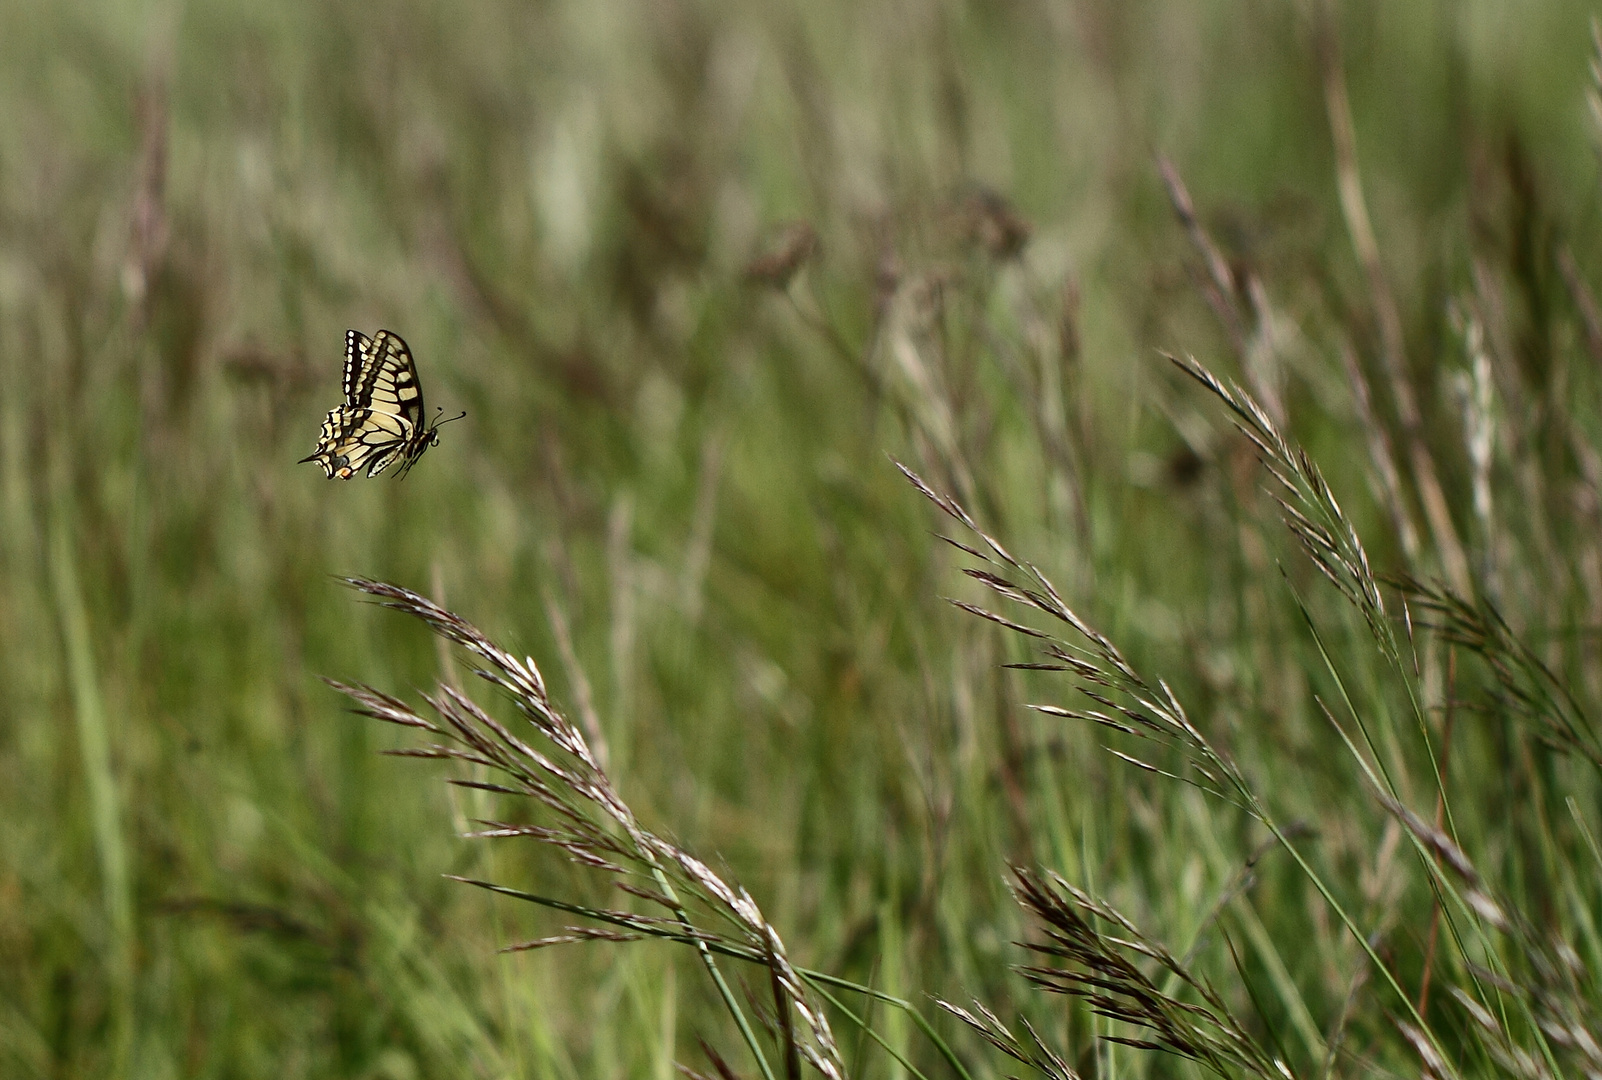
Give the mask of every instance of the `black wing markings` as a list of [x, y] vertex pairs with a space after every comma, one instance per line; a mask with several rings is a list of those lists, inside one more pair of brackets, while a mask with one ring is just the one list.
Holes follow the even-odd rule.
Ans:
[[372, 340], [352, 328], [346, 335], [345, 363], [342, 380], [342, 390], [347, 406], [360, 407], [370, 383], [371, 376], [376, 373], [376, 353], [371, 350]]
[[375, 476], [399, 460], [402, 464], [396, 475], [403, 476], [427, 448], [438, 444], [437, 427], [460, 416], [426, 425], [423, 397], [411, 352], [398, 334], [382, 329], [372, 340], [354, 329], [346, 334], [346, 360], [342, 378], [345, 403], [331, 411], [323, 423], [315, 451], [301, 462], [318, 462], [329, 478], [349, 479], [365, 469], [366, 476]]

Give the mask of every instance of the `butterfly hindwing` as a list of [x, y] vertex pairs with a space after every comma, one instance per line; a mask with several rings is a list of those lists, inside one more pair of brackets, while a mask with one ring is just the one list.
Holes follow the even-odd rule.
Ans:
[[343, 376], [344, 404], [329, 413], [322, 426], [317, 447], [305, 461], [317, 461], [329, 478], [348, 479], [363, 471], [373, 477], [398, 460], [403, 462], [398, 475], [403, 475], [428, 447], [437, 443], [436, 426], [425, 426], [423, 398], [413, 358], [403, 339], [384, 329], [371, 339], [352, 329], [346, 335], [346, 358]]

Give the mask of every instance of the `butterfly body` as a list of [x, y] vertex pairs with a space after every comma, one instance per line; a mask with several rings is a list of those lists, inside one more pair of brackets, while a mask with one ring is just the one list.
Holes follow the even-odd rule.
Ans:
[[316, 450], [301, 462], [318, 462], [329, 479], [350, 479], [362, 471], [371, 478], [398, 461], [402, 464], [396, 476], [403, 476], [427, 448], [438, 444], [437, 427], [445, 420], [426, 425], [423, 398], [411, 353], [399, 335], [381, 329], [372, 340], [354, 329], [346, 334], [346, 359], [342, 383], [345, 402], [329, 412], [323, 423]]

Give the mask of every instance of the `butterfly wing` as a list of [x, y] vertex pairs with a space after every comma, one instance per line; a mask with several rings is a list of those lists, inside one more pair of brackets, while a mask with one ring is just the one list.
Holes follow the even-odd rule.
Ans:
[[403, 418], [411, 432], [420, 431], [423, 427], [424, 409], [423, 398], [411, 353], [403, 340], [391, 332], [382, 329], [367, 347], [370, 360], [362, 389], [365, 395], [364, 406]]
[[363, 402], [371, 390], [372, 379], [376, 372], [376, 354], [372, 349], [372, 340], [356, 330], [349, 329], [346, 336], [345, 362], [342, 380], [342, 389], [347, 407], [364, 407]]
[[397, 335], [381, 329], [367, 349], [372, 356], [372, 370], [366, 390], [369, 418], [367, 422], [375, 433], [375, 451], [367, 470], [367, 476], [375, 476], [397, 460], [404, 458], [408, 467], [426, 446], [423, 399], [412, 356], [404, 341]]
[[330, 412], [323, 424], [317, 449], [305, 461], [315, 461], [321, 465], [329, 478], [348, 479], [365, 470], [367, 476], [374, 476], [396, 459], [407, 439], [407, 434], [395, 417], [367, 409], [342, 405]]
[[382, 329], [372, 340], [353, 330], [347, 332], [346, 361], [343, 381], [346, 403], [330, 412], [323, 424], [317, 448], [305, 461], [317, 461], [330, 478], [348, 479], [362, 471], [371, 478], [402, 458], [408, 468], [430, 443], [431, 432], [425, 428], [423, 399], [412, 356], [404, 341], [397, 335]]

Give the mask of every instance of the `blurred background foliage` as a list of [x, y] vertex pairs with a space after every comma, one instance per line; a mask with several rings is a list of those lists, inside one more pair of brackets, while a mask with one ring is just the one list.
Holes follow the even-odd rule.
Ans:
[[[1188, 352], [1267, 391], [1329, 476], [1381, 569], [1452, 575], [1452, 557], [1387, 514], [1366, 432], [1406, 433], [1385, 396], [1366, 420], [1341, 356], [1382, 386], [1383, 317], [1342, 213], [1322, 57], [1337, 37], [1367, 199], [1430, 452], [1476, 583], [1590, 704], [1602, 688], [1596, 324], [1585, 283], [1602, 279], [1587, 4], [1282, 0], [752, 3], [734, 0], [192, 4], [8, 0], [0, 25], [0, 1073], [21, 1077], [670, 1077], [703, 1035], [742, 1067], [697, 968], [667, 945], [589, 946], [497, 956], [561, 922], [441, 879], [454, 872], [585, 897], [586, 882], [548, 855], [456, 839], [479, 804], [441, 783], [442, 769], [377, 755], [400, 738], [348, 713], [319, 674], [405, 691], [466, 674], [414, 624], [356, 601], [336, 575], [384, 577], [435, 597], [542, 666], [570, 706], [592, 699], [615, 779], [643, 818], [751, 888], [799, 961], [920, 1000], [933, 993], [1033, 1018], [1087, 1075], [1193, 1075], [1174, 1061], [1092, 1043], [1107, 1023], [1030, 992], [1007, 970], [1025, 926], [1003, 883], [1008, 863], [1041, 864], [1112, 897], [1182, 951], [1264, 838], [1234, 814], [1100, 753], [1097, 734], [1021, 708], [1063, 688], [998, 666], [1026, 655], [940, 598], [965, 589], [891, 454], [954, 494], [1147, 669], [1167, 677], [1315, 845], [1414, 986], [1432, 909], [1427, 882], [1396, 867], [1396, 831], [1333, 751], [1312, 694], [1330, 689], [1291, 589], [1350, 641], [1358, 625], [1278, 528], [1248, 447], [1156, 349]], [[1598, 899], [1595, 875], [1557, 875], [1596, 810], [1597, 781], [1494, 715], [1454, 743], [1453, 777], [1482, 868], [1554, 926], [1582, 925]], [[1201, 954], [1302, 1071], [1343, 1009], [1358, 955], [1292, 870], [1269, 857]], [[407, 479], [329, 483], [301, 458], [336, 398], [344, 329], [395, 329], [412, 345], [429, 404], [468, 411]], [[1154, 155], [1171, 159], [1253, 313], [1255, 352], [1208, 299], [1205, 262], [1175, 214]], [[1487, 338], [1499, 421], [1493, 463], [1476, 465], [1463, 426], [1473, 378], [1465, 318]], [[1377, 1009], [1355, 1027], [1340, 1074], [1418, 1070]], [[900, 1078], [903, 1067], [837, 1023], [857, 1074]], [[1434, 706], [1476, 689], [1437, 649], [1429, 659]], [[1397, 700], [1356, 647], [1351, 671], [1376, 709]], [[978, 1076], [1010, 1067], [943, 1020]], [[885, 1039], [927, 1064], [904, 1016], [878, 1013]]]

